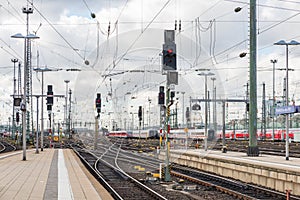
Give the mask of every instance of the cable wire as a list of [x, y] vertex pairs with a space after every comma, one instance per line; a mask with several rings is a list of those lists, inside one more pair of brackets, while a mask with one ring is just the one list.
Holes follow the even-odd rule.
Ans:
[[[149, 27], [152, 23], [164, 9], [169, 3], [172, 0], [168, 0], [158, 12], [147, 25], [144, 29], [133, 42], [128, 48], [121, 56], [117, 61], [118, 62], [115, 62], [110, 70], [109, 69], [110, 68], [112, 64], [111, 64], [107, 67], [105, 71], [108, 71], [108, 69], [110, 74], [111, 73], [122, 59], [125, 57], [130, 50], [135, 44], [143, 34]], [[104, 77], [104, 80], [102, 82], [106, 79]]]

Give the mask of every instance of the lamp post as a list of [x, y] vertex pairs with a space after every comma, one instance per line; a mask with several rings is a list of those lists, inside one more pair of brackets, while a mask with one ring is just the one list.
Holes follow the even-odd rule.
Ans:
[[150, 127], [150, 120], [151, 118], [150, 113], [151, 115], [150, 109], [152, 98], [151, 100], [149, 96], [148, 98], [149, 106], [148, 119], [148, 127]]
[[64, 81], [66, 84], [66, 89], [65, 104], [65, 116], [66, 130], [66, 135], [70, 133], [67, 133], [68, 129], [67, 131], [68, 127], [68, 83], [71, 81], [69, 80], [64, 80]]
[[185, 108], [184, 103], [184, 98], [185, 92], [181, 92], [183, 97], [182, 98], [182, 127], [184, 127], [184, 106]]
[[208, 137], [207, 128], [207, 117], [208, 119], [207, 114], [208, 110], [207, 99], [207, 76], [211, 76], [215, 75], [214, 73], [210, 72], [206, 73], [203, 72], [198, 74], [200, 76], [205, 76], [205, 141], [204, 139], [205, 143], [205, 151], [207, 151], [207, 135]]
[[18, 59], [14, 58], [10, 60], [14, 63], [14, 68], [13, 83], [13, 108], [12, 123], [12, 138], [14, 139], [15, 123], [15, 105], [14, 103], [16, 91], [16, 84], [15, 69], [15, 65], [18, 61]]
[[215, 76], [214, 78], [213, 76], [211, 79], [213, 82], [213, 123], [214, 135], [217, 130], [217, 118], [216, 114], [217, 116], [216, 111], [216, 88], [214, 83], [216, 80]]
[[274, 123], [275, 119], [274, 121], [275, 115], [275, 65], [277, 62], [277, 60], [276, 59], [272, 59], [270, 60], [273, 65], [273, 102], [272, 106], [273, 106], [272, 112], [273, 110], [272, 123], [272, 140], [274, 140], [274, 127], [275, 121]]
[[[289, 96], [288, 81], [288, 70], [289, 72], [288, 63], [288, 49], [289, 45], [300, 45], [300, 43], [294, 40], [293, 40], [289, 42], [285, 42], [284, 40], [281, 40], [273, 44], [276, 45], [285, 45], [286, 47], [286, 82], [285, 80], [286, 91], [285, 95], [286, 101], [286, 105], [287, 107], [289, 103], [288, 94]], [[289, 114], [286, 114], [286, 160], [289, 160]]]
[[26, 112], [27, 108], [26, 108], [27, 88], [27, 79], [29, 71], [29, 67], [31, 63], [28, 61], [31, 61], [30, 57], [31, 55], [30, 40], [33, 39], [38, 39], [39, 37], [33, 34], [28, 34], [25, 36], [19, 33], [18, 33], [10, 37], [15, 38], [22, 38], [25, 40], [24, 49], [24, 87], [23, 85], [24, 90], [23, 94], [21, 107], [22, 115], [22, 129], [23, 145], [23, 160], [26, 160]]
[[44, 72], [55, 71], [59, 71], [62, 69], [51, 69], [46, 67], [44, 68], [34, 68], [33, 70], [37, 72], [41, 72], [42, 74], [42, 79], [41, 94], [42, 94], [41, 103], [42, 104], [41, 107], [41, 151], [43, 151], [43, 146], [44, 130], [44, 120], [43, 116], [44, 108], [44, 97], [43, 99], [44, 91]]
[[130, 112], [132, 120], [131, 118], [131, 129], [134, 130], [134, 113], [132, 112]]

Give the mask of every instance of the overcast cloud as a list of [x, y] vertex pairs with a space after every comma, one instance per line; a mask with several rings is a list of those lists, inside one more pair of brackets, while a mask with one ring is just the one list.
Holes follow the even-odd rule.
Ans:
[[[45, 85], [53, 84], [55, 94], [65, 94], [65, 85], [64, 80], [70, 80], [69, 87], [73, 90], [76, 100], [76, 112], [81, 113], [77, 118], [84, 121], [92, 121], [94, 116], [94, 100], [96, 93], [100, 92], [105, 100], [103, 109], [106, 113], [111, 112], [121, 112], [120, 118], [127, 118], [130, 112], [136, 112], [139, 104], [149, 108], [149, 99], [151, 99], [150, 112], [157, 112], [157, 94], [159, 85], [164, 85], [165, 76], [161, 76], [160, 56], [163, 40], [163, 33], [165, 29], [175, 30], [175, 19], [177, 23], [176, 38], [178, 59], [179, 85], [175, 88], [180, 92], [185, 92], [185, 107], [190, 98], [204, 98], [204, 78], [197, 75], [196, 69], [209, 69], [217, 75], [215, 83], [218, 93], [218, 98], [244, 98], [245, 92], [245, 85], [248, 79], [249, 57], [240, 58], [239, 53], [248, 51], [249, 1], [213, 0], [209, 1], [203, 0], [128, 0], [92, 0], [65, 1], [53, 0], [33, 0], [34, 12], [30, 17], [30, 33], [36, 32], [40, 39], [34, 41], [32, 46], [33, 58], [32, 62], [34, 67], [39, 63], [39, 67], [60, 68], [64, 70], [45, 74]], [[296, 1], [268, 0], [260, 0], [257, 12], [258, 28], [258, 43], [257, 62], [258, 76], [257, 80], [259, 97], [262, 93], [261, 83], [266, 82], [267, 98], [272, 96], [272, 65], [269, 59], [278, 59], [277, 68], [285, 68], [285, 48], [281, 46], [274, 46], [273, 43], [283, 39], [289, 41], [293, 39], [300, 41], [300, 3]], [[26, 0], [0, 0], [0, 85], [0, 103], [2, 110], [0, 118], [0, 123], [7, 121], [12, 109], [9, 105], [13, 88], [13, 65], [10, 59], [17, 58], [23, 62], [24, 41], [10, 37], [19, 32], [25, 35], [26, 29], [25, 16], [20, 9], [28, 4]], [[289, 49], [289, 59], [290, 67], [295, 69], [290, 75], [290, 95], [299, 105], [299, 96], [297, 92], [300, 88], [299, 65], [300, 46], [296, 46]], [[276, 95], [281, 97], [284, 71], [276, 71]], [[33, 72], [33, 93], [40, 93], [40, 75]], [[63, 100], [57, 100], [55, 107], [59, 120], [63, 120]], [[82, 69], [81, 72], [66, 72], [70, 68]], [[127, 70], [143, 70], [147, 73], [134, 72], [123, 73]], [[179, 100], [178, 107], [182, 108], [182, 95], [178, 95]], [[103, 123], [108, 124], [112, 117], [105, 114], [107, 118]], [[233, 105], [232, 110], [241, 109], [238, 105]], [[243, 9], [239, 12], [233, 12], [238, 7]], [[212, 81], [208, 80], [210, 91], [212, 86]], [[91, 18], [91, 12], [96, 14], [96, 18]], [[123, 106], [114, 106], [117, 101]], [[179, 20], [181, 20], [181, 31], [179, 31]], [[37, 62], [37, 52], [39, 52], [39, 58]], [[90, 63], [86, 66], [85, 61]], [[240, 110], [239, 115], [244, 113]]]

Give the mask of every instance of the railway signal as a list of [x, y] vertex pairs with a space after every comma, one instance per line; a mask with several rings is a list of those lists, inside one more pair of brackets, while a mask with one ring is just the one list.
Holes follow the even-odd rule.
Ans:
[[101, 109], [101, 93], [97, 93], [97, 96], [95, 102], [98, 115], [99, 113], [100, 115]]
[[163, 66], [163, 70], [175, 70], [177, 69], [176, 58], [176, 49], [175, 38], [175, 34], [174, 30], [165, 30], [165, 42], [163, 45], [163, 49], [162, 54], [163, 54], [162, 58]]
[[18, 124], [20, 120], [20, 116], [18, 111], [16, 114], [16, 121]]
[[46, 86], [48, 87], [47, 92], [47, 96], [46, 100], [47, 102], [46, 101], [47, 106], [47, 110], [50, 111], [52, 110], [53, 102], [53, 86], [51, 85]]
[[138, 114], [139, 120], [140, 121], [142, 121], [143, 116], [142, 107], [143, 106], [139, 106]]
[[164, 86], [160, 86], [159, 88], [158, 103], [160, 105], [164, 105], [165, 103], [165, 99]]
[[175, 70], [177, 69], [176, 60], [176, 44], [174, 43], [172, 44], [166, 45], [165, 43], [163, 46], [163, 62], [164, 70]]

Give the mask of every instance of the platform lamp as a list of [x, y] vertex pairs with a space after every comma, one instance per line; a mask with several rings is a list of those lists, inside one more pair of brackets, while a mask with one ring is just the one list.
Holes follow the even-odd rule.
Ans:
[[207, 97], [207, 76], [214, 76], [215, 74], [211, 72], [205, 73], [206, 72], [202, 72], [197, 75], [201, 76], [205, 76], [205, 151], [207, 151], [207, 138], [208, 134], [207, 131], [207, 127], [208, 119], [207, 121], [208, 115], [207, 117], [208, 112]]
[[27, 81], [27, 76], [29, 72], [29, 67], [30, 63], [27, 61], [30, 59], [29, 57], [31, 54], [30, 50], [31, 52], [30, 44], [31, 46], [30, 40], [33, 39], [39, 39], [39, 37], [33, 34], [28, 34], [25, 36], [24, 37], [21, 33], [17, 33], [17, 34], [10, 36], [13, 38], [20, 38], [24, 39], [25, 43], [24, 41], [24, 91], [22, 99], [21, 107], [22, 115], [22, 130], [23, 141], [23, 160], [26, 160], [26, 101], [27, 93], [26, 89]]
[[[286, 106], [288, 106], [289, 102], [289, 97], [288, 99], [289, 94], [288, 83], [288, 70], [289, 72], [288, 63], [288, 47], [291, 45], [300, 45], [300, 43], [294, 40], [293, 40], [289, 42], [283, 41], [285, 40], [281, 40], [273, 44], [276, 45], [285, 45], [286, 47], [286, 82], [285, 80], [286, 91], [285, 95], [286, 101]], [[286, 114], [286, 160], [289, 160], [289, 114]]]

